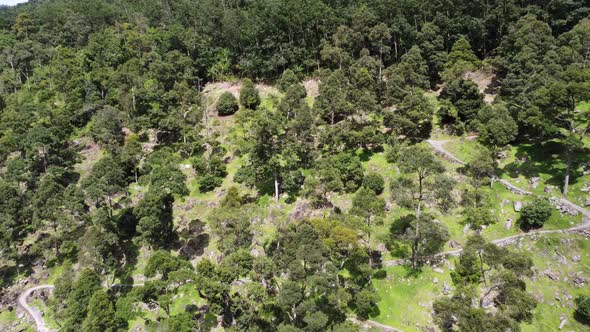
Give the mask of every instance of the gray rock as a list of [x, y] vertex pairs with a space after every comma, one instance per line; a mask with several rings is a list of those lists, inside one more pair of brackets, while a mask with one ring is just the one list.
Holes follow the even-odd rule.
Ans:
[[516, 212], [520, 212], [522, 208], [522, 202], [520, 201], [515, 201], [514, 204], [514, 211]]
[[559, 281], [560, 279], [559, 273], [553, 272], [550, 270], [548, 269], [543, 272], [543, 275], [547, 276], [548, 278], [554, 281]]
[[451, 293], [452, 289], [448, 284], [449, 283], [444, 282], [443, 285], [442, 289], [442, 293], [445, 295], [447, 295]]
[[586, 199], [583, 204], [585, 207], [590, 206], [590, 197], [586, 198]]
[[553, 190], [553, 188], [549, 186], [545, 186], [544, 188], [544, 192], [547, 193], [551, 193]]
[[505, 225], [504, 225], [506, 230], [507, 230], [511, 229], [513, 221], [511, 218], [508, 218], [505, 223]]
[[571, 259], [573, 261], [571, 262], [576, 262], [576, 263], [580, 261], [581, 257], [578, 255], [573, 255]]
[[532, 177], [529, 181], [533, 189], [536, 189], [541, 180], [540, 177]]
[[432, 280], [434, 284], [438, 284], [438, 278], [434, 277], [436, 278], [432, 278], [434, 279]]

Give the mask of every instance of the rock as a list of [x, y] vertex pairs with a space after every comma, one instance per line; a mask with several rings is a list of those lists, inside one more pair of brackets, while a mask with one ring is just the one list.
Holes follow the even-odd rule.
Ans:
[[393, 205], [389, 202], [387, 202], [385, 206], [385, 211], [387, 212], [391, 212], [393, 208]]
[[436, 278], [432, 278], [434, 279], [432, 280], [434, 284], [438, 284], [438, 278], [434, 277]]
[[580, 261], [581, 257], [578, 255], [573, 255], [571, 258], [572, 262], [576, 262], [576, 263]]
[[572, 283], [577, 287], [584, 287], [585, 285], [589, 280], [586, 278], [578, 276], [577, 275], [574, 279], [573, 277]]
[[520, 201], [515, 201], [514, 204], [514, 211], [516, 212], [520, 212], [522, 208], [522, 202]]
[[459, 245], [456, 241], [452, 240], [449, 243], [449, 247], [454, 249], [455, 248], [459, 247]]
[[470, 224], [466, 224], [463, 229], [463, 235], [466, 235], [471, 226]]
[[544, 192], [547, 193], [551, 193], [553, 190], [553, 188], [549, 186], [545, 186], [544, 188]]
[[586, 198], [586, 199], [583, 204], [583, 206], [588, 207], [586, 206], [590, 206], [590, 197]]
[[452, 289], [445, 281], [443, 284], [442, 291], [442, 293], [445, 295], [447, 295], [451, 293]]
[[532, 177], [529, 181], [533, 189], [536, 189], [541, 179], [539, 178], [541, 177]]
[[590, 185], [587, 183], [586, 182], [580, 190], [581, 192], [585, 192], [586, 193], [590, 192]]
[[547, 276], [548, 278], [554, 281], [559, 281], [560, 279], [559, 273], [557, 273], [553, 272], [548, 269], [543, 272], [543, 275]]
[[507, 152], [505, 151], [501, 151], [497, 153], [497, 158], [500, 159], [504, 159], [508, 157], [507, 154]]
[[507, 230], [511, 229], [513, 220], [510, 218], [506, 220], [505, 225], [504, 225], [506, 230]]
[[433, 269], [434, 272], [439, 273], [444, 273], [444, 270], [440, 268], [437, 267]]
[[564, 326], [567, 321], [567, 320], [564, 314], [560, 315], [560, 323], [558, 327], [559, 330], [562, 330]]
[[561, 299], [559, 295], [559, 293], [557, 290], [554, 294], [554, 299], [558, 301], [561, 301]]

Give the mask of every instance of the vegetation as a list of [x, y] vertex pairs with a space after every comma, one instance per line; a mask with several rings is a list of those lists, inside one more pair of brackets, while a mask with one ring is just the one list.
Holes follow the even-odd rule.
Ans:
[[[497, 331], [557, 330], [555, 310], [550, 310], [557, 286], [571, 293], [559, 304], [570, 330], [580, 330], [588, 318], [588, 297], [565, 280], [586, 280], [588, 246], [577, 235], [563, 232], [556, 242], [533, 232], [524, 249], [508, 248], [502, 238], [516, 239], [540, 228], [551, 232], [578, 226], [588, 214], [590, 127], [590, 8], [585, 1], [487, 1], [483, 2], [437, 1], [219, 0], [139, 1], [39, 0], [0, 9], [0, 285], [2, 295], [21, 293], [24, 279], [55, 284], [55, 290], [42, 309], [64, 331], [178, 330], [277, 331], [359, 331], [358, 320], [374, 320], [407, 330]], [[2, 311], [2, 320], [15, 320], [13, 313]]]

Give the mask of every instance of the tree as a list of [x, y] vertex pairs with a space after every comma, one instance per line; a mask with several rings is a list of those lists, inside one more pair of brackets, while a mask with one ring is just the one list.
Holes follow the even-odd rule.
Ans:
[[366, 188], [370, 189], [375, 192], [375, 194], [379, 195], [383, 192], [385, 184], [384, 178], [381, 174], [374, 172], [369, 172], [364, 176], [362, 186]]
[[118, 158], [110, 155], [106, 155], [97, 162], [92, 168], [90, 176], [83, 180], [82, 185], [89, 197], [97, 202], [97, 205], [106, 200], [109, 208], [109, 212], [112, 217], [113, 213], [113, 199], [115, 195], [125, 190], [126, 183], [124, 169], [120, 164]]
[[397, 103], [403, 100], [408, 94], [412, 94], [417, 89], [427, 89], [430, 85], [428, 77], [428, 66], [422, 55], [421, 50], [418, 46], [414, 46], [407, 53], [402, 56], [400, 63], [386, 69], [385, 74], [386, 81], [385, 86], [385, 102], [389, 105]]
[[444, 123], [451, 123], [461, 121], [469, 126], [473, 120], [475, 120], [478, 113], [484, 105], [483, 96], [480, 92], [478, 86], [473, 81], [460, 78], [450, 81], [439, 97], [439, 99], [448, 101], [454, 108], [456, 112], [447, 112], [446, 114], [442, 114]]
[[216, 105], [216, 109], [219, 116], [226, 116], [235, 114], [239, 110], [239, 106], [237, 101], [233, 94], [229, 92], [223, 92], [219, 98]]
[[287, 92], [287, 89], [291, 86], [296, 84], [300, 82], [296, 74], [290, 69], [286, 69], [282, 74], [280, 79], [278, 82], [278, 87], [281, 92]]
[[497, 148], [502, 147], [515, 140], [518, 134], [518, 125], [505, 106], [501, 104], [496, 104], [492, 106], [486, 106], [479, 111], [478, 117], [480, 122], [479, 131], [479, 139], [485, 144], [491, 147], [494, 152]]
[[253, 236], [251, 221], [253, 217], [252, 206], [239, 206], [235, 207], [226, 207], [214, 210], [209, 216], [212, 232], [220, 238], [219, 246], [224, 254], [228, 254], [242, 248], [247, 248], [252, 244]]
[[82, 330], [92, 332], [114, 332], [126, 327], [126, 322], [123, 322], [117, 319], [115, 315], [115, 311], [113, 305], [105, 291], [99, 290], [92, 295], [88, 304], [88, 313], [82, 324]]
[[442, 224], [431, 216], [427, 214], [421, 214], [420, 216], [410, 215], [403, 216], [395, 221], [392, 225], [390, 231], [393, 240], [402, 242], [406, 244], [410, 247], [412, 268], [417, 270], [419, 263], [420, 257], [427, 257], [441, 251], [445, 244], [449, 239], [449, 234], [446, 226]]
[[417, 141], [428, 138], [432, 129], [432, 119], [434, 112], [434, 107], [428, 100], [420, 90], [415, 90], [405, 96], [397, 109], [392, 112], [385, 113], [384, 121], [384, 125], [392, 129], [395, 134], [404, 136], [413, 141]]
[[590, 99], [590, 70], [584, 69], [581, 70], [575, 67], [570, 67], [562, 73], [561, 79], [539, 90], [537, 104], [546, 112], [548, 117], [555, 127], [552, 131], [560, 137], [566, 147], [566, 168], [563, 187], [563, 195], [567, 196], [573, 161], [573, 153], [577, 150], [583, 148], [583, 140], [590, 129], [590, 116], [588, 112], [583, 112], [577, 109], [579, 102]]
[[385, 211], [385, 202], [383, 198], [377, 196], [377, 194], [371, 188], [361, 187], [354, 196], [350, 213], [359, 217], [362, 218], [367, 236], [367, 247], [369, 259], [369, 267], [372, 268], [372, 254], [371, 243], [372, 225], [376, 222], [375, 219], [384, 215]]
[[90, 129], [90, 134], [97, 143], [113, 152], [118, 146], [122, 145], [125, 138], [122, 129], [123, 127], [121, 118], [118, 111], [112, 107], [106, 106], [95, 113], [92, 120], [92, 126]]
[[183, 269], [193, 269], [189, 262], [178, 257], [172, 255], [167, 251], [159, 250], [150, 256], [144, 271], [146, 277], [151, 278], [158, 274], [159, 274], [161, 280], [167, 280], [170, 273], [176, 271]]
[[460, 37], [453, 45], [451, 51], [448, 55], [446, 64], [445, 65], [445, 69], [442, 75], [443, 79], [448, 81], [462, 77], [465, 72], [475, 70], [480, 66], [480, 62], [476, 55], [475, 55], [469, 42], [465, 37]]
[[259, 93], [253, 83], [250, 79], [245, 79], [242, 83], [240, 90], [240, 94], [239, 98], [240, 104], [243, 108], [254, 110], [259, 106], [260, 102], [260, 98]]
[[515, 253], [487, 242], [480, 236], [475, 236], [468, 239], [467, 243], [451, 276], [457, 287], [453, 297], [437, 299], [433, 305], [435, 320], [440, 327], [445, 330], [474, 331], [494, 331], [519, 330], [519, 323], [532, 321], [534, 310], [537, 304], [533, 296], [526, 292], [526, 284], [523, 278], [532, 275], [532, 260], [524, 254]]
[[443, 231], [430, 223], [430, 217], [421, 218], [422, 205], [429, 188], [426, 181], [433, 175], [444, 172], [444, 166], [434, 157], [429, 149], [421, 145], [414, 145], [403, 150], [400, 155], [399, 162], [400, 170], [404, 173], [416, 176], [416, 192], [412, 197], [415, 202], [415, 217], [412, 221], [406, 218], [404, 222], [407, 226], [403, 227], [403, 233], [412, 223], [412, 234], [410, 238], [412, 239], [412, 264], [413, 268], [417, 268], [421, 241], [423, 241], [425, 234], [421, 233], [421, 222], [426, 221], [428, 226], [425, 231], [431, 231], [435, 234], [441, 234], [440, 239], [445, 239], [444, 233], [446, 229]]
[[137, 230], [142, 240], [149, 245], [158, 247], [163, 246], [169, 243], [173, 236], [172, 205], [174, 200], [171, 195], [160, 192], [155, 192], [150, 190], [145, 194], [143, 198], [134, 209], [133, 212], [138, 222]]
[[88, 269], [84, 269], [73, 283], [72, 288], [66, 300], [66, 313], [65, 311], [66, 320], [64, 324], [64, 331], [74, 331], [80, 329], [84, 320], [87, 315], [89, 302], [94, 293], [100, 290], [101, 286], [100, 279], [96, 272]]
[[550, 204], [546, 198], [538, 197], [531, 202], [525, 205], [522, 210], [519, 221], [520, 226], [524, 229], [541, 228], [550, 217], [552, 213], [552, 208]]

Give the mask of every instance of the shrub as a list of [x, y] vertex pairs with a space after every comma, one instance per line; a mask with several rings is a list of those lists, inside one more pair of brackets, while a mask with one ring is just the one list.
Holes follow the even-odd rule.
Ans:
[[242, 84], [240, 91], [240, 96], [239, 98], [241, 106], [248, 109], [255, 110], [260, 103], [260, 98], [259, 93], [253, 83], [250, 79], [245, 79]]
[[369, 189], [373, 191], [378, 195], [380, 195], [383, 191], [385, 182], [383, 176], [375, 172], [369, 172], [364, 176], [362, 186]]
[[285, 92], [286, 92], [289, 87], [299, 82], [299, 80], [294, 72], [290, 69], [286, 69], [283, 73], [279, 81], [278, 82], [278, 87], [280, 91]]
[[541, 228], [544, 224], [551, 216], [552, 209], [547, 199], [539, 197], [532, 202], [523, 207], [519, 221], [521, 228], [526, 229]]
[[223, 178], [217, 177], [213, 175], [207, 174], [202, 177], [199, 181], [199, 190], [202, 192], [207, 192], [211, 191], [222, 184], [223, 180]]
[[586, 324], [590, 324], [590, 296], [585, 296], [584, 295], [577, 297], [575, 300], [576, 307], [575, 318], [580, 321]]
[[217, 108], [218, 115], [222, 116], [226, 116], [235, 114], [239, 110], [239, 106], [235, 97], [229, 92], [224, 92], [220, 97], [217, 103], [216, 110]]

